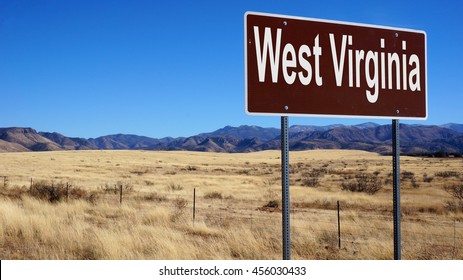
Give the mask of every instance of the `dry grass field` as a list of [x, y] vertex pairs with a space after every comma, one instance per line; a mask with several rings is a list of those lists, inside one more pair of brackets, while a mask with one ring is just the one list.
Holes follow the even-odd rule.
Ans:
[[[230, 154], [186, 152], [130, 151], [67, 151], [61, 152], [0, 153], [0, 259], [281, 259], [281, 218], [280, 151], [270, 151], [242, 154]], [[293, 259], [393, 259], [391, 157], [360, 151], [338, 150], [316, 150], [290, 153], [291, 207], [291, 247]], [[435, 158], [401, 157], [402, 259], [463, 259], [463, 160], [459, 158], [439, 159]], [[338, 248], [337, 200], [341, 207], [341, 248]], [[195, 217], [193, 221], [193, 195], [196, 191]], [[122, 205], [119, 197], [122, 187]]]

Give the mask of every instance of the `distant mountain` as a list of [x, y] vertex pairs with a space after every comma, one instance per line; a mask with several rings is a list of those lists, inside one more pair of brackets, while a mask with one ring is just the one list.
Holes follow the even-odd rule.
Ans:
[[[191, 137], [165, 138], [158, 139], [143, 136], [122, 134], [110, 135], [88, 139], [67, 137], [59, 133], [39, 132], [31, 128], [0, 128], [0, 152], [52, 151], [59, 150], [90, 150], [95, 149], [112, 150], [116, 149], [133, 150], [162, 150], [173, 151], [178, 150], [220, 152], [249, 152], [267, 150], [280, 149], [280, 130], [276, 128], [266, 128], [245, 125], [237, 127], [227, 126], [212, 132], [199, 134]], [[290, 150], [327, 149], [352, 149], [376, 152], [383, 154], [391, 153], [391, 141], [392, 129], [391, 125], [379, 125], [375, 123], [365, 123], [357, 125], [349, 126], [338, 124], [326, 126], [314, 126], [296, 125], [289, 128], [290, 140]], [[446, 153], [463, 153], [463, 125], [455, 124], [448, 124], [440, 126], [400, 125], [400, 138], [401, 152], [409, 154], [421, 154], [441, 152]]]
[[338, 127], [342, 127], [345, 125], [339, 124], [335, 124], [333, 125], [322, 126], [306, 125], [294, 125], [289, 128], [289, 134], [304, 133], [316, 131], [325, 131]]
[[61, 146], [37, 133], [34, 129], [30, 128], [0, 128], [0, 139], [11, 144], [17, 144], [12, 146], [11, 145], [7, 148], [10, 149], [15, 147], [18, 149], [29, 151], [42, 151], [46, 150], [50, 151], [57, 150], [61, 150]]
[[[290, 127], [289, 129], [289, 133], [311, 132], [314, 131], [326, 131], [341, 127], [346, 127], [346, 125], [340, 124], [335, 124], [331, 125], [322, 126], [308, 125], [295, 125]], [[362, 129], [367, 128], [372, 128], [380, 126], [381, 125], [372, 122], [368, 122], [360, 124], [352, 126]]]
[[94, 139], [92, 138], [88, 140], [89, 143], [98, 149], [120, 150], [139, 149], [147, 149], [153, 146], [158, 144], [161, 140], [153, 138], [142, 136], [122, 134], [117, 134], [115, 135], [111, 135], [99, 137]]
[[0, 139], [0, 152], [22, 152], [31, 151], [20, 144], [8, 142]]
[[366, 122], [368, 123], [357, 124], [359, 125], [354, 125], [354, 127], [361, 128], [361, 129], [368, 128], [375, 128], [381, 125], [379, 125], [379, 124], [371, 122]]
[[267, 141], [271, 140], [280, 135], [280, 129], [274, 128], [264, 128], [257, 126], [251, 126], [244, 125], [237, 127], [228, 126], [209, 133], [202, 133], [197, 136], [232, 136], [240, 139], [257, 138], [263, 141]]
[[71, 138], [55, 132], [51, 133], [47, 132], [39, 132], [39, 136], [40, 135], [49, 140], [59, 145], [60, 149], [69, 150], [85, 150], [98, 149], [96, 145], [95, 145], [90, 141], [86, 139], [82, 138]]
[[463, 124], [448, 123], [448, 124], [441, 125], [441, 127], [443, 127], [451, 129], [459, 132], [463, 132]]

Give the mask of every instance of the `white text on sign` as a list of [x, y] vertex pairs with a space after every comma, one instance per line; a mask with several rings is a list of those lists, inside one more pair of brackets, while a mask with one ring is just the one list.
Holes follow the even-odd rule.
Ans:
[[[291, 85], [298, 81], [303, 85], [309, 85], [314, 79], [316, 86], [323, 86], [323, 77], [321, 76], [320, 61], [321, 56], [325, 53], [321, 46], [321, 40], [329, 40], [332, 63], [336, 86], [341, 87], [347, 84], [351, 88], [355, 87], [361, 89], [366, 86], [365, 91], [366, 98], [370, 103], [374, 103], [378, 100], [380, 89], [411, 91], [421, 92], [420, 61], [416, 54], [407, 54], [407, 41], [401, 41], [400, 52], [385, 52], [386, 40], [382, 37], [378, 42], [378, 50], [372, 50], [354, 49], [354, 36], [346, 34], [338, 37], [331, 33], [324, 37], [318, 33], [313, 40], [311, 46], [303, 44], [296, 49], [291, 43], [287, 43], [282, 50], [281, 45], [283, 34], [282, 28], [277, 28], [275, 38], [271, 37], [274, 33], [270, 27], [265, 27], [262, 43], [259, 26], [253, 26], [259, 82], [264, 83], [266, 78], [267, 64], [269, 64], [272, 83], [278, 83], [280, 69], [286, 84]], [[344, 70], [347, 63], [347, 77], [344, 76]], [[296, 68], [302, 69], [298, 72], [294, 72]]]

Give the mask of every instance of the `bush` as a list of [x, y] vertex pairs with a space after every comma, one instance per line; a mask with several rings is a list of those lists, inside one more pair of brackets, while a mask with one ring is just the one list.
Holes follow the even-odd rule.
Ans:
[[355, 175], [355, 180], [348, 182], [342, 183], [341, 188], [343, 190], [345, 190], [353, 192], [364, 192], [368, 194], [372, 195], [379, 191], [382, 187], [381, 181], [378, 177], [371, 174], [363, 173]]
[[414, 176], [411, 180], [411, 184], [414, 189], [415, 187], [415, 189], [420, 187], [420, 186], [417, 182]]
[[122, 185], [123, 192], [129, 192], [134, 190], [134, 188], [132, 184], [123, 182], [122, 181], [118, 181], [116, 184], [112, 185], [111, 185], [107, 183], [103, 186], [101, 187], [102, 191], [106, 193], [110, 193], [119, 194], [120, 192], [120, 188]]
[[133, 185], [131, 183], [119, 181], [118, 180], [117, 185], [119, 189], [122, 185], [122, 188], [124, 192], [133, 191], [134, 189]]
[[29, 191], [30, 196], [40, 199], [47, 200], [53, 203], [61, 201], [69, 196], [69, 198], [82, 199], [90, 199], [87, 191], [81, 188], [71, 186], [64, 183], [59, 183], [55, 184], [44, 181], [33, 182]]
[[320, 183], [320, 177], [324, 176], [328, 172], [326, 168], [321, 168], [319, 169], [315, 168], [311, 171], [303, 174], [302, 183], [304, 186], [311, 187], [318, 187]]
[[211, 193], [207, 193], [204, 197], [204, 198], [209, 199], [222, 199], [223, 197], [221, 193], [219, 192], [209, 192]]
[[188, 206], [188, 202], [186, 199], [182, 198], [176, 198], [173, 202], [173, 206], [174, 208], [170, 218], [172, 222], [176, 222], [180, 220], [183, 216], [187, 206]]
[[459, 183], [461, 184], [457, 184], [446, 186], [444, 187], [445, 191], [449, 193], [451, 196], [460, 201], [463, 201], [463, 183]]
[[114, 192], [112, 193], [116, 194], [118, 193], [118, 189], [116, 185], [111, 185], [107, 183], [105, 185], [101, 187], [102, 191], [106, 193], [110, 192]]
[[320, 183], [320, 181], [318, 177], [310, 177], [308, 176], [302, 180], [303, 185], [309, 187], [318, 187]]
[[450, 185], [444, 187], [445, 191], [451, 195], [454, 199], [454, 201], [447, 201], [446, 204], [446, 208], [450, 210], [451, 211], [463, 211], [463, 181], [462, 183]]
[[428, 176], [425, 172], [423, 175], [423, 182], [429, 183], [433, 181], [434, 177], [428, 177]]
[[198, 169], [198, 167], [194, 166], [187, 166], [186, 170], [189, 171], [197, 171]]
[[405, 171], [401, 173], [401, 179], [404, 180], [410, 179], [410, 180], [414, 178], [415, 174], [413, 172]]
[[160, 202], [167, 201], [167, 199], [166, 197], [155, 192], [151, 192], [153, 193], [149, 193], [143, 196], [142, 197], [143, 200], [148, 201], [153, 201]]
[[401, 181], [410, 180], [411, 186], [416, 189], [420, 187], [421, 186], [417, 183], [415, 175], [413, 172], [405, 171], [401, 173]]
[[145, 174], [148, 174], [150, 171], [150, 169], [141, 167], [140, 168], [136, 168], [130, 171], [130, 173], [135, 174], [139, 176], [141, 176]]
[[453, 171], [443, 171], [435, 173], [435, 177], [436, 176], [444, 178], [454, 177], [459, 178], [460, 174], [459, 172]]
[[184, 189], [184, 187], [179, 184], [171, 183], [169, 183], [167, 187], [167, 190], [172, 191], [179, 191]]
[[279, 206], [279, 202], [276, 200], [273, 200], [269, 201], [266, 205], [265, 203], [264, 207], [269, 208], [278, 208]]
[[58, 188], [53, 185], [53, 183], [49, 183], [45, 181], [37, 181], [39, 182], [34, 182], [31, 186], [30, 190], [30, 194], [31, 196], [39, 199], [48, 200], [51, 202], [57, 202], [60, 198], [59, 191], [58, 193]]

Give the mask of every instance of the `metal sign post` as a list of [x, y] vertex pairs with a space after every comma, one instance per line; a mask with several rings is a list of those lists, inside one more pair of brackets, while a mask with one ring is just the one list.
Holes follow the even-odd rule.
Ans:
[[401, 260], [401, 224], [400, 218], [401, 214], [400, 207], [400, 161], [399, 124], [399, 120], [394, 119], [392, 122], [392, 132], [393, 164], [393, 211], [394, 251], [394, 260]]
[[281, 155], [282, 177], [282, 224], [283, 246], [283, 260], [291, 260], [290, 251], [290, 206], [289, 173], [289, 161], [288, 120], [288, 116], [281, 116]]

